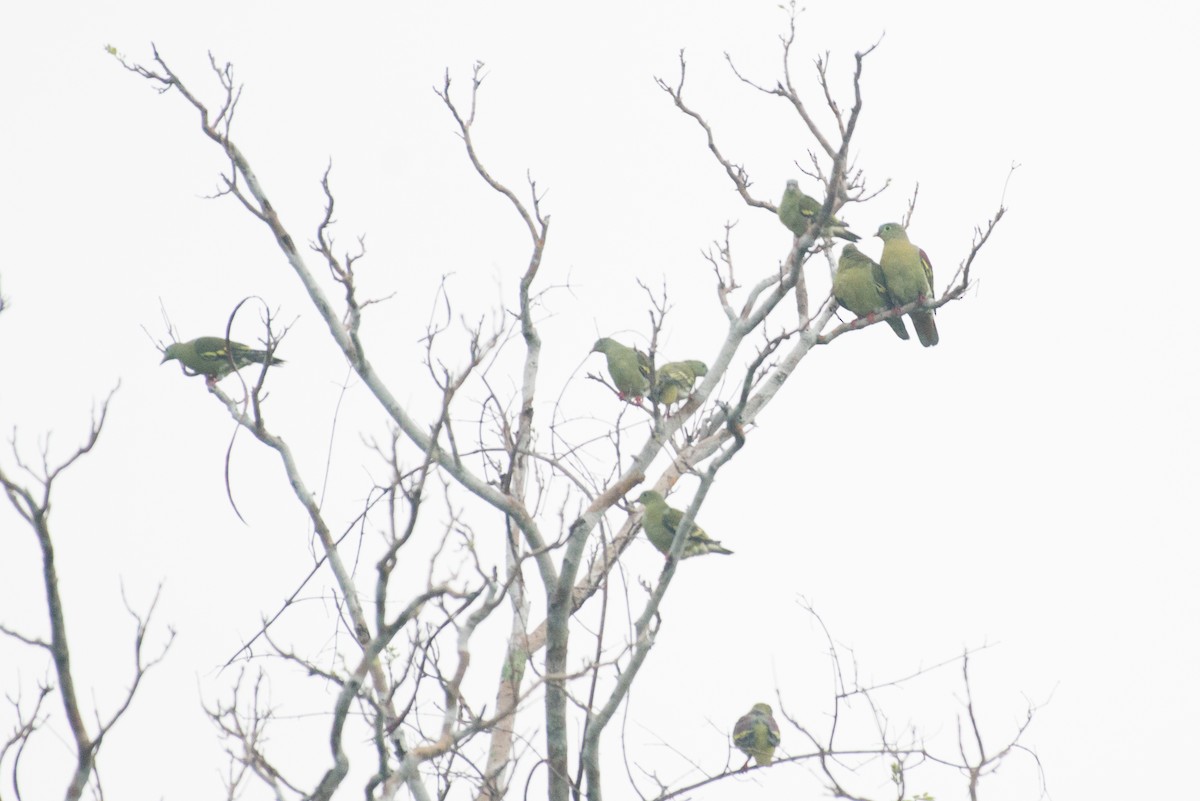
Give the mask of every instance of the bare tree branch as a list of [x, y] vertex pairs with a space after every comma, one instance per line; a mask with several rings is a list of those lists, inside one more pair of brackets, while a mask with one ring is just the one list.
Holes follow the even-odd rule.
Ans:
[[[173, 631], [161, 653], [145, 662], [143, 648], [146, 633], [158, 596], [144, 617], [129, 609], [136, 621], [134, 678], [123, 700], [105, 721], [98, 720], [95, 734], [89, 731], [79, 702], [66, 625], [66, 611], [63, 603], [49, 521], [52, 488], [57, 477], [95, 447], [105, 422], [115, 387], [102, 403], [98, 415], [94, 410], [90, 429], [83, 444], [54, 466], [50, 463], [48, 437], [41, 450], [41, 469], [35, 472], [26, 467], [20, 456], [14, 436], [12, 447], [16, 464], [33, 477], [38, 489], [32, 490], [16, 482], [6, 471], [0, 468], [0, 483], [14, 509], [29, 525], [38, 542], [42, 560], [42, 576], [50, 627], [49, 641], [19, 634], [6, 627], [0, 627], [0, 631], [25, 643], [48, 651], [51, 657], [63, 706], [75, 751], [75, 766], [65, 794], [66, 799], [78, 799], [95, 773], [97, 755], [104, 738], [129, 707], [145, 673], [161, 660], [173, 638]], [[18, 744], [18, 755], [36, 728], [37, 713], [44, 698], [51, 690], [48, 686], [42, 690], [31, 717], [22, 724], [0, 753], [0, 757], [14, 744]]]
[[[330, 713], [329, 764], [307, 798], [332, 799], [350, 773], [352, 760], [368, 758], [367, 798], [392, 798], [404, 788], [417, 799], [445, 797], [453, 782], [469, 781], [480, 799], [496, 801], [514, 791], [521, 754], [532, 754], [525, 785], [545, 767], [549, 801], [603, 797], [600, 749], [603, 734], [639, 677], [662, 623], [659, 612], [695, 518], [721, 470], [757, 431], [757, 418], [815, 346], [882, 320], [942, 305], [965, 294], [972, 264], [1005, 208], [982, 230], [942, 296], [832, 327], [837, 303], [810, 295], [809, 259], [820, 253], [818, 280], [836, 268], [830, 241], [821, 234], [843, 205], [874, 197], [850, 153], [863, 105], [861, 83], [865, 60], [879, 42], [854, 56], [849, 92], [839, 89], [829, 53], [817, 58], [812, 79], [820, 98], [810, 104], [791, 74], [798, 11], [792, 2], [782, 46], [782, 73], [772, 86], [750, 80], [726, 57], [737, 81], [785, 101], [798, 118], [802, 141], [794, 165], [824, 188], [820, 211], [782, 257], [759, 275], [739, 261], [742, 287], [735, 280], [731, 221], [705, 258], [712, 266], [727, 330], [702, 379], [677, 403], [622, 404], [600, 432], [569, 436], [579, 414], [556, 406], [541, 446], [535, 413], [543, 345], [537, 323], [543, 290], [533, 291], [545, 257], [549, 223], [537, 185], [527, 171], [528, 196], [511, 190], [481, 158], [474, 131], [485, 65], [473, 65], [469, 95], [452, 87], [449, 69], [435, 91], [454, 120], [468, 160], [484, 184], [506, 199], [531, 239], [514, 308], [460, 323], [466, 343], [458, 361], [445, 356], [458, 320], [447, 286], [439, 287], [425, 334], [422, 380], [441, 400], [421, 423], [375, 372], [361, 335], [363, 312], [379, 300], [360, 297], [365, 234], [342, 253], [334, 236], [336, 206], [329, 165], [319, 180], [325, 203], [309, 247], [329, 273], [311, 271], [231, 134], [240, 92], [231, 67], [209, 59], [224, 96], [211, 112], [154, 51], [154, 66], [124, 65], [163, 92], [177, 91], [199, 114], [202, 132], [229, 158], [217, 196], [232, 195], [269, 230], [341, 352], [389, 422], [392, 443], [376, 446], [386, 470], [338, 537], [282, 435], [267, 428], [265, 369], [237, 402], [211, 380], [208, 387], [237, 424], [273, 451], [320, 544], [311, 571], [238, 655], [262, 637], [273, 659], [296, 665], [336, 694]], [[813, 747], [777, 763], [806, 762], [836, 798], [856, 798], [843, 761], [858, 758], [889, 765], [891, 783], [904, 801], [914, 764], [935, 759], [897, 734], [873, 696], [908, 680], [864, 687], [843, 675], [831, 642], [838, 682], [828, 732], [811, 732], [789, 718]], [[699, 479], [658, 580], [647, 582], [640, 606], [627, 596], [628, 642], [612, 645], [611, 590], [614, 569], [641, 523], [624, 498], [648, 477], [665, 494], [687, 473]], [[230, 704], [209, 710], [230, 747], [229, 798], [256, 781], [278, 798], [304, 794], [269, 761], [264, 733], [273, 713], [260, 696], [261, 674], [247, 706], [239, 706], [244, 674]], [[353, 653], [336, 644], [320, 662], [282, 642], [272, 625], [324, 564], [332, 575], [331, 605], [355, 639]], [[468, 693], [474, 634], [506, 600], [510, 615], [495, 693], [482, 702]], [[747, 205], [777, 213], [774, 203], [756, 198], [746, 169], [718, 148], [714, 125], [683, 98], [688, 63], [680, 51], [678, 82], [656, 81], [678, 109], [703, 129], [708, 149]], [[852, 699], [874, 716], [879, 746], [844, 748], [838, 738]], [[654, 387], [661, 334], [667, 333], [668, 294], [644, 286], [649, 302], [649, 377]], [[700, 781], [681, 789], [657, 780], [659, 797], [673, 797], [737, 773], [727, 761]], [[541, 738], [537, 743], [519, 723], [536, 691], [541, 694]], [[577, 766], [570, 765], [571, 708], [583, 711]], [[979, 774], [992, 769], [967, 697]], [[485, 526], [459, 494], [463, 491], [495, 511]], [[491, 370], [519, 363], [520, 378], [498, 381]], [[267, 351], [279, 343], [265, 314]], [[440, 491], [444, 510], [425, 503]], [[332, 285], [342, 295], [336, 303], [325, 293]], [[598, 593], [600, 609], [583, 608]]]

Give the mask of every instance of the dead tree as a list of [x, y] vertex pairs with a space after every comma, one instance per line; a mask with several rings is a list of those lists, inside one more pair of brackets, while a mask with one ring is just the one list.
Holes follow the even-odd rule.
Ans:
[[[381, 299], [363, 297], [358, 280], [366, 248], [339, 252], [333, 233], [335, 198], [328, 169], [320, 182], [326, 205], [306, 251], [285, 225], [232, 131], [240, 91], [231, 66], [209, 58], [222, 92], [219, 104], [206, 103], [156, 49], [149, 65], [118, 59], [159, 91], [181, 99], [197, 112], [201, 131], [228, 160], [217, 195], [236, 200], [272, 237], [324, 327], [392, 430], [390, 442], [373, 446], [389, 477], [374, 487], [354, 520], [329, 520], [283, 433], [273, 428], [267, 405], [267, 370], [256, 381], [207, 387], [235, 424], [275, 454], [319, 545], [314, 567], [331, 575], [338, 614], [336, 658], [319, 660], [274, 639], [271, 617], [245, 648], [265, 648], [275, 661], [298, 666], [331, 693], [328, 763], [313, 783], [268, 747], [263, 733], [274, 717], [258, 676], [242, 670], [229, 702], [210, 704], [209, 714], [229, 747], [228, 797], [252, 782], [262, 783], [275, 797], [324, 799], [364, 792], [368, 798], [443, 798], [454, 788], [488, 800], [522, 791], [543, 769], [550, 801], [602, 797], [603, 736], [653, 650], [662, 600], [671, 587], [692, 523], [720, 471], [758, 430], [758, 419], [813, 348], [888, 318], [960, 299], [971, 282], [971, 266], [1002, 214], [1003, 207], [981, 228], [953, 278], [940, 293], [871, 318], [837, 325], [833, 297], [810, 298], [806, 270], [834, 268], [833, 254], [819, 232], [844, 207], [876, 194], [849, 159], [862, 108], [861, 76], [874, 46], [853, 55], [851, 97], [842, 104], [827, 78], [828, 62], [818, 59], [816, 80], [823, 102], [812, 108], [794, 82], [790, 62], [796, 34], [795, 9], [783, 41], [781, 79], [763, 86], [733, 71], [748, 87], [789, 104], [811, 138], [808, 173], [822, 193], [821, 209], [805, 233], [796, 236], [779, 264], [736, 283], [730, 230], [711, 256], [726, 335], [691, 394], [674, 410], [654, 401], [622, 407], [618, 420], [597, 437], [573, 439], [557, 423], [535, 418], [543, 345], [537, 321], [551, 222], [534, 179], [518, 192], [492, 173], [478, 152], [473, 130], [485, 68], [477, 63], [466, 91], [453, 86], [449, 71], [436, 88], [481, 181], [505, 199], [529, 244], [513, 305], [492, 322], [464, 323], [465, 345], [450, 358], [441, 345], [453, 319], [449, 298], [434, 298], [447, 312], [425, 332], [424, 374], [439, 403], [436, 413], [421, 420], [374, 366], [388, 351], [360, 335], [362, 320]], [[640, 524], [640, 513], [624, 499], [644, 481], [665, 494], [686, 474], [698, 481], [660, 573], [629, 601], [627, 637], [607, 614], [613, 578]], [[750, 209], [776, 214], [775, 204], [755, 195], [748, 172], [720, 148], [714, 127], [684, 96], [687, 63], [681, 53], [677, 80], [658, 80], [668, 99], [704, 133], [710, 153]], [[494, 692], [483, 698], [466, 689], [482, 626], [503, 608], [510, 615]], [[665, 293], [650, 296], [650, 380], [670, 305]], [[375, 564], [369, 579], [354, 572], [343, 547], [347, 538]], [[831, 734], [803, 758], [826, 766], [842, 752]], [[508, 393], [496, 379], [503, 358], [515, 363]], [[271, 351], [281, 340], [267, 316], [264, 340]], [[521, 778], [515, 774], [526, 749], [538, 757]], [[361, 791], [344, 785], [352, 769], [365, 773]], [[830, 766], [827, 787], [839, 792], [839, 774]], [[886, 741], [878, 753], [908, 756]], [[582, 615], [599, 613], [595, 626], [584, 626]], [[687, 790], [663, 787], [663, 798]]]

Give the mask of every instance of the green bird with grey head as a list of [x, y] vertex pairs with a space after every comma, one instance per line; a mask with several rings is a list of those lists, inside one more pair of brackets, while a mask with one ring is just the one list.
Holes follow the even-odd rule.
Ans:
[[780, 744], [780, 730], [774, 718], [772, 709], [767, 703], [754, 704], [750, 712], [738, 719], [733, 730], [733, 742], [748, 758], [741, 770], [746, 770], [752, 757], [759, 766], [772, 764], [775, 749]]
[[253, 349], [243, 344], [220, 337], [203, 336], [186, 342], [175, 342], [165, 347], [161, 363], [171, 360], [178, 360], [188, 375], [204, 375], [209, 383], [214, 383], [235, 371], [253, 363], [274, 365], [285, 361], [270, 354], [265, 350]]
[[[796, 236], [803, 236], [810, 224], [820, 213], [823, 204], [800, 191], [798, 181], [793, 179], [788, 181], [777, 212], [780, 220]], [[851, 242], [859, 241], [860, 237], [849, 231], [841, 220], [831, 217], [821, 233], [822, 236], [829, 237], [835, 236]]]
[[[875, 313], [886, 311], [894, 305], [887, 291], [880, 265], [857, 249], [854, 244], [847, 244], [843, 248], [833, 282], [833, 293], [838, 303], [859, 317], [866, 317], [873, 322]], [[908, 341], [909, 335], [902, 318], [896, 317], [885, 320], [900, 339]]]
[[[650, 542], [665, 556], [669, 555], [672, 544], [684, 513], [667, 505], [662, 495], [655, 490], [646, 490], [637, 499], [644, 507], [642, 525]], [[684, 559], [709, 553], [732, 554], [730, 550], [723, 547], [720, 542], [712, 539], [693, 521], [679, 558]]]
[[608, 337], [596, 340], [591, 352], [599, 352], [605, 355], [609, 372], [621, 400], [632, 398], [639, 403], [650, 387], [649, 380], [651, 366], [649, 358], [639, 350], [624, 345]]
[[687, 360], [667, 363], [657, 369], [655, 387], [650, 393], [651, 399], [668, 406], [689, 396], [697, 378], [707, 374], [707, 367], [704, 362], [697, 360]]
[[[933, 274], [930, 260], [923, 250], [910, 242], [905, 228], [898, 223], [882, 224], [876, 233], [884, 242], [880, 265], [885, 285], [894, 305], [901, 306], [920, 300], [925, 301], [933, 296]], [[924, 347], [937, 346], [939, 337], [932, 311], [920, 310], [909, 313], [919, 340]]]

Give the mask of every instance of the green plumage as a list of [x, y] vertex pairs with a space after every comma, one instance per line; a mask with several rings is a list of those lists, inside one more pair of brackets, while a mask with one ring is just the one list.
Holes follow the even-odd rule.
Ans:
[[591, 352], [600, 352], [606, 356], [608, 371], [621, 399], [632, 398], [639, 402], [649, 388], [650, 362], [647, 356], [640, 351], [617, 342], [610, 338], [601, 338], [595, 343]]
[[703, 362], [696, 360], [666, 363], [657, 369], [655, 377], [655, 387], [649, 395], [653, 400], [668, 406], [689, 396], [697, 378], [707, 374], [707, 366]]
[[768, 704], [760, 703], [754, 705], [749, 713], [738, 719], [733, 730], [733, 742], [747, 757], [747, 766], [751, 757], [760, 765], [769, 765], [773, 760], [774, 752], [780, 741], [780, 730], [774, 718], [772, 709]]
[[[801, 192], [797, 180], [789, 180], [778, 208], [778, 215], [781, 221], [796, 236], [802, 236], [807, 230], [810, 224], [819, 214], [823, 204], [815, 199]], [[861, 238], [849, 231], [841, 220], [831, 217], [821, 234], [826, 237], [835, 236], [855, 243]]]
[[[875, 234], [885, 241], [880, 264], [886, 288], [893, 302], [900, 307], [916, 301], [930, 299], [933, 295], [933, 276], [931, 264], [925, 252], [909, 241], [906, 231], [899, 223], [884, 223]], [[919, 340], [924, 347], [937, 346], [939, 339], [933, 313], [929, 311], [914, 311], [910, 315]]]
[[[833, 292], [838, 303], [858, 316], [873, 320], [875, 314], [886, 310], [893, 305], [886, 288], [880, 265], [858, 250], [854, 244], [847, 244], [843, 248], [833, 282]], [[907, 340], [909, 335], [902, 319], [897, 317], [885, 320], [900, 339]]]
[[[267, 361], [268, 355], [267, 351], [254, 349], [238, 342], [228, 341], [232, 354], [232, 364], [226, 348], [226, 339], [222, 337], [214, 337], [204, 336], [185, 342], [172, 343], [165, 348], [162, 363], [171, 360], [178, 360], [189, 374], [205, 375], [209, 381], [216, 381], [241, 368], [253, 363], [263, 364]], [[271, 355], [270, 364], [282, 364], [283, 360]]]
[[[665, 556], [669, 554], [677, 529], [683, 517], [683, 512], [668, 506], [660, 493], [648, 489], [640, 495], [637, 501], [645, 506], [642, 525], [650, 542]], [[723, 547], [720, 542], [712, 539], [697, 525], [693, 522], [679, 559], [684, 559], [709, 553], [732, 554], [730, 550]]]

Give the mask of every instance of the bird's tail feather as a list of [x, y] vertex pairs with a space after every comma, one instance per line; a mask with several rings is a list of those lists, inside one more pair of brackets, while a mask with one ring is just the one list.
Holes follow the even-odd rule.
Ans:
[[927, 347], [938, 345], [939, 337], [934, 318], [933, 313], [926, 311], [921, 312], [913, 312], [910, 316], [912, 320], [915, 331], [922, 346]]
[[[248, 350], [243, 353], [249, 361], [255, 362], [261, 364], [266, 363], [268, 352], [264, 350]], [[270, 365], [283, 364], [284, 360], [275, 356], [271, 356]]]
[[890, 318], [886, 320], [887, 323], [900, 339], [904, 340], [908, 340], [910, 337], [902, 318], [897, 317], [895, 318]]

